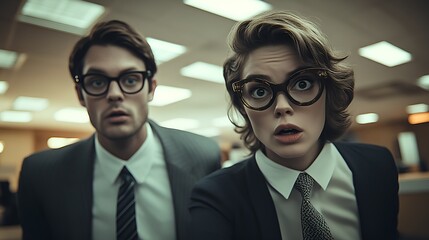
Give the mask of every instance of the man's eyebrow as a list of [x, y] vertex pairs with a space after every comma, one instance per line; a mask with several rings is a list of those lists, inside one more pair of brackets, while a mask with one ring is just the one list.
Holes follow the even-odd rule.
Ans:
[[[96, 68], [91, 68], [83, 75], [88, 74], [99, 74], [106, 75], [107, 77], [108, 73], [107, 75], [106, 71]], [[138, 70], [138, 69], [134, 67], [131, 67], [120, 71], [119, 75], [123, 74], [127, 72], [134, 71], [147, 71], [145, 70]]]

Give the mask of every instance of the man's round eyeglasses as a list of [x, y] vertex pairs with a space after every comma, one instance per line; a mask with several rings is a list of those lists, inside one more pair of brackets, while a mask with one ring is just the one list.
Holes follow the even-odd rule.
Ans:
[[102, 74], [96, 73], [91, 73], [80, 76], [76, 75], [75, 78], [75, 82], [81, 85], [84, 91], [89, 95], [95, 96], [99, 96], [103, 95], [107, 93], [109, 89], [111, 81], [116, 81], [118, 84], [122, 92], [129, 94], [134, 94], [142, 90], [146, 79], [150, 79], [152, 75], [150, 71], [128, 71], [130, 72], [125, 72], [116, 77], [109, 77]]
[[270, 107], [273, 103], [279, 92], [283, 92], [292, 103], [299, 106], [308, 106], [316, 102], [322, 94], [324, 89], [324, 79], [328, 79], [328, 70], [321, 68], [307, 68], [298, 71], [293, 74], [284, 82], [280, 84], [274, 84], [267, 80], [267, 77], [262, 75], [254, 75], [249, 78], [243, 79], [232, 83], [232, 89], [234, 93], [238, 95], [243, 105], [250, 109], [261, 111]]

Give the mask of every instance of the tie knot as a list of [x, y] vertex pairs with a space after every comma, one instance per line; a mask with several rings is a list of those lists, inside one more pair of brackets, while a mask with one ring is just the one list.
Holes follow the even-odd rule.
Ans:
[[310, 198], [310, 194], [312, 190], [314, 181], [312, 177], [306, 173], [300, 173], [297, 180], [296, 181], [294, 186], [301, 194], [303, 198], [307, 200]]
[[135, 182], [135, 179], [134, 178], [125, 166], [124, 166], [120, 173], [120, 177], [124, 182], [128, 183]]

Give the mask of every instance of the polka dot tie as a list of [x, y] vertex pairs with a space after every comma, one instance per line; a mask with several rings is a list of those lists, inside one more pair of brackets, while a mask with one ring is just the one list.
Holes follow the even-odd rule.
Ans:
[[333, 239], [329, 227], [325, 221], [323, 217], [313, 206], [310, 201], [310, 195], [313, 187], [314, 179], [306, 173], [301, 173], [298, 178], [295, 184], [294, 188], [300, 192], [302, 197], [301, 212], [301, 216], [302, 234], [304, 240], [324, 240]]
[[118, 194], [117, 208], [116, 223], [116, 228], [117, 240], [138, 240], [138, 236], [137, 231], [135, 213], [135, 203], [134, 190], [135, 180], [125, 166], [120, 173], [120, 178], [122, 181]]

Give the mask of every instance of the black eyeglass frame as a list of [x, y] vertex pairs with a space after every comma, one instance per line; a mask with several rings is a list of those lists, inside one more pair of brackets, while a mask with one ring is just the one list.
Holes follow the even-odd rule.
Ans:
[[[123, 93], [130, 94], [134, 94], [139, 92], [144, 88], [145, 80], [149, 80], [149, 86], [151, 86], [152, 71], [148, 70], [146, 71], [129, 71], [122, 73], [116, 77], [109, 77], [103, 74], [95, 73], [91, 73], [83, 75], [75, 75], [75, 83], [79, 84], [82, 88], [88, 95], [95, 96], [100, 96], [105, 95], [109, 90], [111, 81], [115, 81], [117, 82], [119, 87]], [[101, 76], [108, 80], [109, 80], [106, 90], [98, 94], [94, 94], [89, 92], [86, 88], [84, 82], [84, 78], [88, 76]], [[130, 92], [124, 91], [119, 80], [124, 76], [129, 74], [133, 74], [134, 73], [142, 74], [143, 78], [143, 82], [141, 87], [138, 90]]]
[[[288, 88], [289, 82], [300, 76], [304, 73], [311, 71], [318, 71], [316, 75], [319, 79], [327, 79], [329, 70], [324, 68], [304, 68], [294, 73], [290, 76], [282, 83], [278, 84], [274, 84], [266, 80], [262, 79], [244, 79], [236, 81], [231, 84], [232, 90], [239, 98], [242, 104], [246, 107], [250, 109], [258, 111], [262, 111], [268, 109], [273, 103], [277, 97], [279, 92], [283, 92], [292, 103], [298, 106], [309, 106], [313, 104], [318, 101], [322, 94], [325, 87], [324, 81], [320, 81], [320, 87], [318, 92], [314, 99], [310, 101], [304, 102], [300, 102], [296, 100], [291, 96], [287, 90]], [[265, 105], [261, 107], [257, 108], [250, 106], [243, 98], [243, 87], [245, 83], [255, 81], [260, 82], [268, 86], [273, 92], [272, 97], [269, 102]]]

